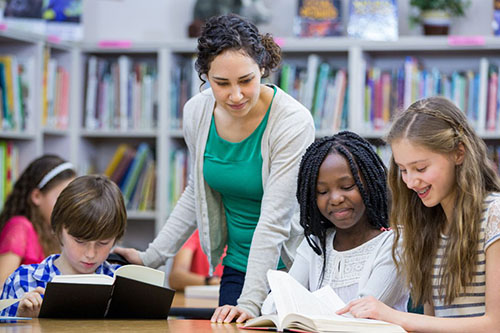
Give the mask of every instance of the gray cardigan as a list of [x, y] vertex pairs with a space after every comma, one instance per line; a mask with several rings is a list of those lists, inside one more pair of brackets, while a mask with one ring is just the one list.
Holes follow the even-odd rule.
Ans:
[[[268, 269], [276, 269], [280, 256], [287, 267], [290, 268], [297, 248], [303, 238], [303, 230], [299, 223], [298, 204], [296, 198], [297, 173], [301, 158], [305, 150], [314, 140], [314, 125], [310, 112], [302, 105], [278, 87], [272, 104], [266, 129], [263, 134], [261, 150], [263, 160], [262, 177], [264, 191], [261, 208], [261, 214], [252, 240], [244, 286], [237, 305], [254, 316], [259, 315], [261, 306], [268, 292], [266, 273]], [[163, 264], [167, 258], [174, 256], [194, 230], [198, 227], [202, 249], [207, 255], [212, 270], [218, 263], [226, 245], [227, 229], [224, 208], [219, 194], [208, 186], [203, 177], [203, 158], [214, 108], [216, 101], [210, 88], [193, 97], [185, 104], [183, 119], [185, 140], [190, 154], [191, 168], [187, 186], [159, 234], [146, 251], [140, 254], [145, 266], [157, 267]]]

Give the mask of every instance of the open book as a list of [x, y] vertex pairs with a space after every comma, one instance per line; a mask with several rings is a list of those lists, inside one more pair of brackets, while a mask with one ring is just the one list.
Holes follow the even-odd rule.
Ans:
[[247, 321], [243, 329], [274, 329], [278, 331], [289, 330], [302, 330], [310, 332], [406, 332], [400, 326], [381, 321], [349, 317], [345, 315], [341, 316], [334, 312], [346, 305], [329, 285], [312, 293], [286, 273], [281, 271], [269, 270], [267, 276], [274, 299], [277, 314], [261, 316]]
[[53, 318], [167, 318], [174, 295], [174, 291], [163, 286], [165, 272], [143, 266], [135, 265], [125, 265], [116, 270], [114, 278], [103, 274], [58, 275], [54, 277], [52, 281], [47, 284], [39, 317]]

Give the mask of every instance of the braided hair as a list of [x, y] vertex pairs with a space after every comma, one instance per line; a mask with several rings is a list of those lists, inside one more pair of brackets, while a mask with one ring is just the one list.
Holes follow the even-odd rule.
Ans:
[[[59, 246], [57, 240], [53, 235], [48, 221], [44, 221], [37, 207], [33, 203], [31, 199], [31, 192], [35, 189], [46, 174], [59, 165], [67, 162], [56, 155], [44, 155], [31, 162], [29, 166], [24, 170], [15, 183], [11, 192], [7, 197], [3, 209], [0, 214], [0, 233], [8, 220], [14, 216], [24, 216], [31, 222], [38, 236], [44, 252], [46, 256], [52, 253], [59, 252]], [[49, 181], [39, 190], [42, 192], [46, 192], [58, 185], [63, 181], [74, 178], [76, 175], [75, 170], [69, 169], [58, 174]]]
[[[312, 143], [307, 149], [301, 160], [298, 177], [297, 196], [300, 208], [300, 223], [304, 230], [306, 240], [316, 254], [323, 256], [323, 272], [326, 262], [326, 230], [335, 226], [324, 217], [318, 209], [316, 195], [317, 180], [320, 167], [328, 154], [338, 154], [344, 157], [348, 163], [349, 167], [366, 209], [367, 218], [370, 224], [377, 229], [388, 227], [388, 197], [386, 181], [387, 170], [381, 159], [373, 149], [370, 143], [353, 132], [343, 131], [335, 135], [321, 138]], [[312, 237], [317, 237], [319, 244]]]

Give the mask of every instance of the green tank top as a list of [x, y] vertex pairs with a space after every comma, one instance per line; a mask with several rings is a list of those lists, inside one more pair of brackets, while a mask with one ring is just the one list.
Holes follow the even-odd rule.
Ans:
[[[239, 271], [246, 272], [247, 262], [253, 235], [260, 216], [261, 203], [263, 195], [262, 174], [262, 162], [261, 145], [262, 137], [267, 124], [272, 101], [266, 114], [257, 128], [246, 138], [240, 142], [235, 143], [224, 140], [218, 135], [213, 116], [204, 155], [203, 173], [205, 180], [210, 187], [220, 193], [224, 207], [227, 223], [227, 252], [223, 264]], [[283, 268], [286, 266], [280, 261], [278, 268]]]

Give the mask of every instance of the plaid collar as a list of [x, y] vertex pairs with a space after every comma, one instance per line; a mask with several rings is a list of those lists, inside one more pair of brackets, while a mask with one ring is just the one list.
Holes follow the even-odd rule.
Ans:
[[46, 281], [46, 277], [49, 276], [57, 275], [61, 275], [61, 273], [58, 268], [54, 265], [54, 261], [58, 258], [59, 258], [60, 254], [55, 254], [49, 256], [43, 260], [40, 264], [36, 265], [36, 267], [32, 275], [35, 280], [40, 281]]
[[[61, 275], [60, 271], [55, 264], [55, 260], [59, 258], [61, 254], [53, 254], [44, 259], [41, 263], [37, 265], [32, 275], [35, 280], [40, 281], [46, 281], [47, 276]], [[104, 261], [95, 271], [96, 274], [104, 274], [108, 275], [113, 276], [113, 273], [120, 265], [109, 264], [107, 261]]]

